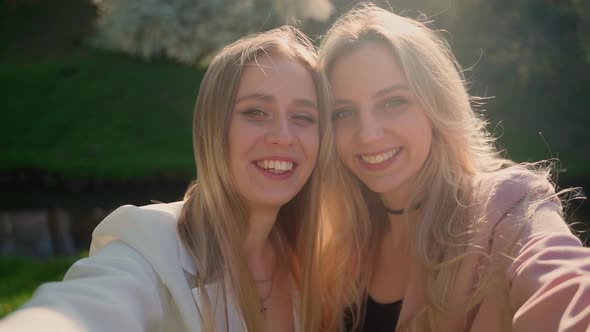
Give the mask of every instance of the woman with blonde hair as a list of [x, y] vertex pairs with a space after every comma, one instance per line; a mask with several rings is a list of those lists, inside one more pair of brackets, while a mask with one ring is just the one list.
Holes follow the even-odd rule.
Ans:
[[553, 185], [548, 180], [549, 170], [539, 165], [516, 164], [500, 157], [483, 119], [474, 112], [461, 69], [443, 38], [423, 23], [399, 16], [371, 5], [361, 5], [341, 17], [328, 32], [321, 45], [320, 63], [332, 89], [331, 112], [334, 142], [334, 162], [323, 198], [326, 202], [325, 215], [332, 225], [328, 249], [322, 265], [330, 291], [325, 294], [327, 328], [360, 331], [585, 331], [590, 327], [590, 253], [571, 232], [563, 218], [562, 206]]
[[141, 207], [125, 206], [114, 211], [94, 231], [89, 257], [76, 262], [67, 273], [63, 282], [45, 284], [38, 289], [31, 301], [0, 324], [0, 331], [50, 330], [75, 331], [318, 331], [321, 321], [317, 295], [317, 249], [319, 204], [317, 159], [326, 121], [318, 111], [324, 107], [324, 90], [317, 67], [316, 51], [308, 39], [295, 28], [283, 27], [238, 40], [221, 51], [212, 61], [202, 81], [194, 112], [193, 131], [198, 180], [191, 185], [182, 202]]

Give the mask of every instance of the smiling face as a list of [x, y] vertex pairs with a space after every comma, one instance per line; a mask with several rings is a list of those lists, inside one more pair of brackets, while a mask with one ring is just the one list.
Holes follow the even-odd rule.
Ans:
[[250, 210], [260, 208], [278, 208], [291, 200], [301, 189], [308, 179], [316, 163], [319, 145], [318, 103], [314, 81], [308, 69], [297, 61], [273, 53], [259, 57], [256, 62], [246, 65], [242, 73], [234, 107], [231, 116], [229, 131], [229, 153], [231, 173], [238, 191]]
[[373, 42], [368, 42], [336, 59], [328, 74], [334, 97], [334, 104], [332, 108], [332, 119], [334, 127], [337, 152], [344, 165], [373, 191], [380, 194], [391, 208], [403, 208], [416, 176], [428, 157], [432, 140], [432, 126], [422, 107], [409, 87], [405, 74], [390, 50], [383, 45]]

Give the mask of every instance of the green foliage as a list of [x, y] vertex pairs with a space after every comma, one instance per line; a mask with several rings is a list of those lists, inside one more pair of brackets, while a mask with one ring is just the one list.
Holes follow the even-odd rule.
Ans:
[[526, 1], [494, 1], [456, 1], [457, 16], [448, 22], [448, 28], [452, 33], [455, 51], [463, 64], [469, 66], [475, 64], [474, 68], [466, 73], [469, 79], [476, 82], [471, 89], [476, 96], [482, 94], [495, 97], [488, 102], [486, 116], [492, 120], [492, 126], [502, 125], [496, 131], [501, 134], [500, 145], [508, 149], [509, 156], [519, 161], [528, 161], [558, 157], [563, 161], [564, 177], [589, 176], [590, 136], [586, 127], [590, 120], [585, 95], [590, 87], [590, 65], [581, 36], [588, 33], [581, 27], [586, 18], [573, 1], [530, 0]]
[[77, 257], [57, 257], [44, 261], [31, 258], [3, 256], [0, 256], [0, 283], [0, 319], [15, 310], [29, 299], [37, 287], [44, 282], [57, 281], [62, 280], [65, 273], [70, 266], [77, 260], [88, 255], [86, 252]]
[[[159, 174], [191, 177], [194, 171], [191, 144], [191, 113], [203, 69], [181, 65], [154, 55], [150, 62], [127, 56], [93, 50], [85, 46], [85, 40], [94, 33], [95, 7], [89, 1], [65, 0], [58, 6], [42, 0], [12, 1], [0, 2], [0, 94], [4, 103], [0, 111], [0, 171], [18, 168], [39, 168], [68, 176], [82, 175], [108, 178], [141, 177]], [[427, 19], [447, 37], [465, 72], [472, 95], [488, 97], [485, 116], [491, 120], [490, 129], [500, 136], [499, 144], [507, 149], [511, 158], [522, 161], [559, 157], [568, 177], [590, 176], [590, 133], [586, 128], [590, 120], [586, 95], [590, 88], [590, 8], [586, 0], [550, 1], [546, 0], [507, 1], [461, 0], [436, 1], [432, 0], [381, 0], [380, 4], [411, 17]], [[301, 11], [287, 6], [288, 0], [248, 1], [253, 6], [261, 6], [259, 13], [268, 14], [270, 9], [261, 4], [270, 1], [277, 12]], [[220, 22], [201, 27], [212, 38], [211, 29], [224, 30], [223, 25], [232, 22]], [[341, 13], [352, 2], [341, 0], [331, 0]], [[326, 22], [323, 27], [314, 26], [309, 29], [320, 32], [332, 22]], [[202, 47], [185, 41], [187, 47]], [[222, 16], [224, 20], [231, 20], [231, 16]], [[244, 30], [230, 38], [245, 34]], [[213, 6], [215, 1], [202, 2]], [[308, 6], [317, 2], [305, 1]]]
[[4, 103], [0, 110], [0, 172], [13, 169], [34, 168], [56, 173], [64, 177], [89, 176], [96, 178], [136, 178], [158, 175], [191, 177], [195, 174], [192, 152], [192, 110], [204, 69], [182, 65], [170, 60], [155, 58], [148, 62], [129, 56], [89, 48], [84, 42], [92, 29], [95, 17], [94, 7], [89, 1], [65, 0], [59, 6], [40, 0], [0, 2], [0, 96]]
[[583, 0], [573, 0], [573, 8], [570, 9], [577, 13], [579, 18], [578, 39], [578, 43], [582, 46], [585, 51], [585, 59], [587, 63], [590, 63], [590, 2]]
[[192, 108], [203, 71], [162, 60], [143, 62], [127, 56], [86, 50], [80, 53], [56, 59], [36, 61], [23, 61], [15, 60], [0, 64], [0, 80], [7, 83], [2, 89], [5, 111], [1, 122], [0, 159], [1, 168], [36, 167], [70, 176], [91, 175], [99, 177], [142, 176], [164, 173], [192, 174], [194, 166], [191, 147], [192, 137]]

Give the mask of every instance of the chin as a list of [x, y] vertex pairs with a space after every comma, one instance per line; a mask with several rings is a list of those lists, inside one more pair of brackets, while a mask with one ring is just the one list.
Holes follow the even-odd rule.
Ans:
[[268, 208], [274, 208], [279, 209], [283, 206], [289, 203], [295, 196], [295, 195], [291, 196], [284, 196], [276, 197], [278, 196], [261, 197], [258, 201], [260, 205], [261, 206], [265, 206]]
[[364, 181], [363, 181], [368, 188], [372, 191], [378, 194], [383, 194], [389, 192], [394, 191], [399, 187], [399, 183], [388, 183], [378, 182], [368, 183]]

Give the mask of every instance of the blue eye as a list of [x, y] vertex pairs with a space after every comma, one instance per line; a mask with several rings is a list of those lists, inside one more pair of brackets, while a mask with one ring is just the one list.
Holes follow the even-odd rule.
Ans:
[[403, 105], [407, 103], [407, 100], [403, 99], [404, 98], [394, 97], [396, 98], [392, 98], [385, 100], [384, 104], [385, 108], [391, 109], [392, 108], [396, 108]]
[[339, 109], [341, 110], [337, 110], [333, 111], [331, 115], [332, 121], [336, 121], [341, 120], [352, 117], [354, 113], [355, 112], [351, 109]]
[[403, 105], [407, 102], [406, 100], [402, 98], [397, 97], [395, 98], [391, 98], [386, 100], [385, 103], [384, 102], [386, 108], [394, 108]]

